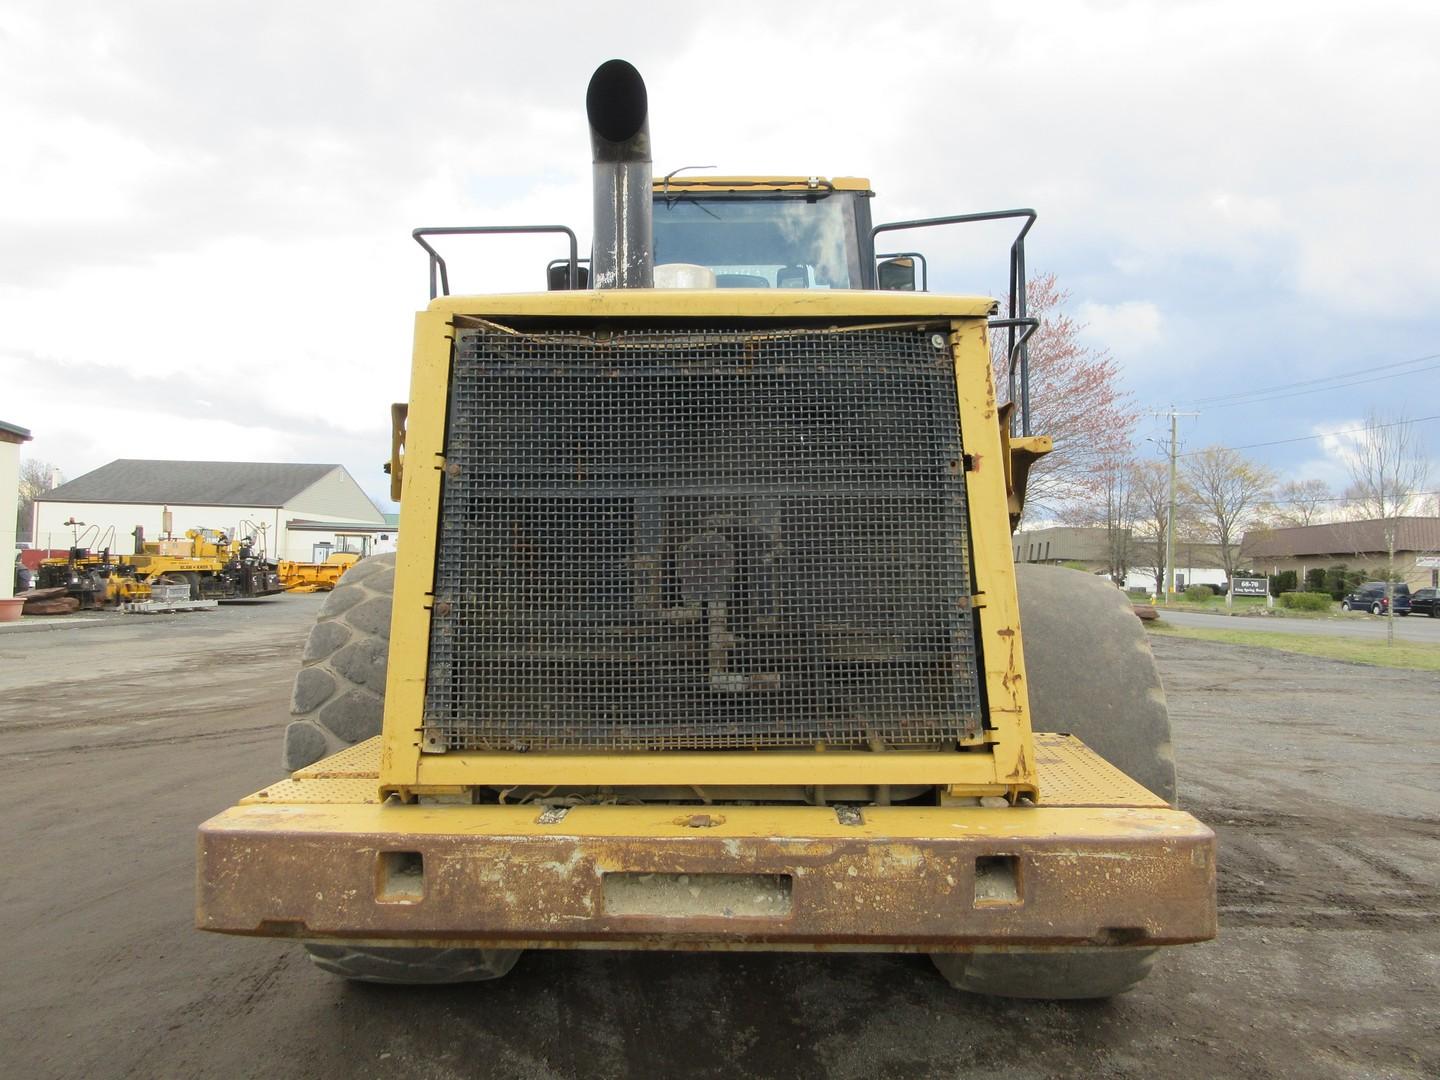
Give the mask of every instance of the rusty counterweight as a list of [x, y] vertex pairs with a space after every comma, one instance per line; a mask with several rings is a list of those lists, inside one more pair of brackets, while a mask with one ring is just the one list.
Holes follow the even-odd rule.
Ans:
[[534, 806], [248, 805], [233, 808], [205, 824], [200, 835], [199, 926], [238, 934], [391, 942], [678, 948], [869, 948], [943, 950], [993, 946], [1156, 945], [1205, 940], [1215, 932], [1213, 834], [1193, 817], [1167, 808], [865, 808], [860, 825], [844, 825], [831, 807], [726, 807], [697, 817], [670, 807], [579, 807], [559, 816]]

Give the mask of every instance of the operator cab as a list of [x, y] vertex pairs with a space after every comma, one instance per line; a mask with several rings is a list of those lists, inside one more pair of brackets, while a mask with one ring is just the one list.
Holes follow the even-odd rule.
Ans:
[[787, 288], [846, 289], [874, 288], [871, 258], [865, 247], [870, 234], [869, 182], [862, 179], [781, 178], [765, 179], [719, 177], [656, 182], [653, 210], [655, 262], [699, 264], [714, 272], [718, 288]]

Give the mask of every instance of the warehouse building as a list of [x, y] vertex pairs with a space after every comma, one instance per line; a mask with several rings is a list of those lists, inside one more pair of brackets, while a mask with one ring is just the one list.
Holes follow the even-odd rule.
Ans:
[[[1129, 528], [1118, 529], [1115, 534], [1102, 527], [1078, 527], [1056, 526], [1018, 532], [1012, 535], [1012, 553], [1015, 562], [1063, 565], [1100, 575], [1123, 574], [1123, 587], [1155, 593], [1158, 589], [1156, 568], [1151, 563], [1157, 562], [1157, 543], [1153, 540], [1135, 536]], [[1226, 585], [1227, 579], [1219, 544], [1182, 538], [1175, 543], [1176, 589], [1181, 592], [1190, 584]]]
[[182, 538], [188, 529], [218, 529], [233, 535], [251, 535], [271, 560], [323, 561], [330, 554], [348, 550], [364, 556], [393, 537], [394, 529], [345, 468], [337, 464], [311, 464], [119, 459], [38, 496], [35, 505], [33, 534], [39, 547], [65, 548], [76, 542], [92, 548], [108, 547], [117, 552], [133, 551], [137, 526], [148, 540], [162, 536], [169, 513], [171, 535]]
[[1394, 529], [1394, 571], [1413, 588], [1440, 584], [1440, 517], [1407, 516], [1394, 519], [1374, 519], [1252, 531], [1245, 534], [1241, 551], [1259, 569], [1272, 574], [1292, 569], [1303, 582], [1307, 570], [1343, 565], [1376, 580], [1383, 579], [1389, 562], [1387, 533]]

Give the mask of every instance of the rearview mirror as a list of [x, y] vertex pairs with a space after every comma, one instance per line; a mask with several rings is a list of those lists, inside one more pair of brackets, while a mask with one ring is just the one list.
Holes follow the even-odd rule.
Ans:
[[[564, 291], [569, 289], [569, 262], [565, 260], [556, 260], [547, 266], [548, 291]], [[577, 268], [576, 289], [589, 289], [589, 267], [580, 264]]]
[[916, 291], [916, 273], [915, 260], [909, 256], [888, 259], [879, 263], [877, 267], [877, 282], [879, 290], [902, 291]]

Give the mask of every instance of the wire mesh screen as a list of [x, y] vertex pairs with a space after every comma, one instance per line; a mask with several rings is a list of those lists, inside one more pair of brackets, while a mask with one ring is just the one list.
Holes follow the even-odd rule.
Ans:
[[825, 331], [631, 331], [608, 337], [582, 333], [517, 334], [497, 327], [457, 332], [451, 385], [423, 741], [426, 750], [845, 748], [936, 748], [979, 730], [979, 693], [969, 593], [966, 506], [953, 370], [948, 340], [935, 327], [908, 327]]

